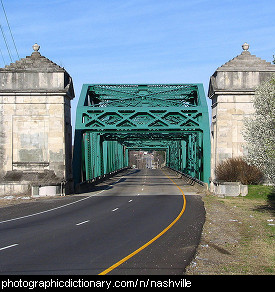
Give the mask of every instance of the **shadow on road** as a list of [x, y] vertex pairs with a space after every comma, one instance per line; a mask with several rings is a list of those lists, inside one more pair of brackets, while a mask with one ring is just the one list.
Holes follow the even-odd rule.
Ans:
[[111, 174], [102, 178], [98, 179], [97, 180], [88, 182], [88, 181], [79, 184], [75, 193], [78, 194], [82, 194], [90, 192], [99, 191], [113, 188], [113, 184], [114, 185], [124, 182], [126, 180], [125, 176], [128, 176], [141, 171], [138, 169], [133, 170], [129, 169], [126, 170], [123, 170], [117, 173]]

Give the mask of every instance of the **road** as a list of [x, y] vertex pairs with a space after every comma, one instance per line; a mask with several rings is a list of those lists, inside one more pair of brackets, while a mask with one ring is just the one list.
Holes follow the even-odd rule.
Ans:
[[200, 237], [205, 215], [202, 201], [200, 196], [196, 194], [170, 171], [154, 170], [132, 170], [126, 171], [99, 185], [90, 192], [84, 194], [37, 201], [3, 208], [0, 209], [0, 274], [42, 274], [55, 275], [64, 274], [68, 275], [87, 274], [149, 275], [156, 274], [176, 275], [183, 274], [185, 266], [189, 264], [193, 256]]

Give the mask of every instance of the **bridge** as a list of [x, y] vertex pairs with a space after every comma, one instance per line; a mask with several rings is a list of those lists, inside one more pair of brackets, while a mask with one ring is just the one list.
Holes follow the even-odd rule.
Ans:
[[[209, 96], [212, 100], [211, 151], [208, 109], [202, 84], [85, 84], [82, 89], [77, 109], [73, 161], [72, 167], [72, 136], [70, 103], [74, 96], [72, 79], [67, 71], [38, 53], [39, 47], [36, 43], [32, 55], [0, 69], [0, 196], [19, 194], [34, 196], [49, 196], [59, 194], [72, 194], [76, 185], [84, 182], [97, 181], [89, 191], [76, 196], [66, 196], [46, 201], [29, 203], [27, 209], [24, 204], [2, 209], [0, 213], [0, 274], [109, 274], [182, 274], [193, 257], [200, 239], [205, 217], [204, 206], [198, 195], [198, 186], [190, 186], [187, 178], [179, 178], [174, 170], [182, 172], [207, 183], [210, 176], [210, 155], [212, 160], [211, 175], [213, 181], [215, 166], [223, 159], [243, 155], [243, 139], [241, 134], [244, 117], [253, 113], [253, 97], [256, 87], [275, 72], [275, 66], [248, 53], [248, 45], [244, 44], [242, 53], [216, 70], [210, 79]], [[113, 176], [107, 175], [128, 167], [130, 154], [134, 150], [160, 150], [166, 152], [166, 164], [170, 169], [163, 170], [139, 169], [128, 169]], [[96, 180], [104, 177], [104, 181]]]
[[210, 174], [210, 137], [208, 109], [202, 84], [83, 84], [77, 108], [73, 161], [73, 173], [75, 184], [85, 181], [89, 181], [94, 179], [119, 170], [128, 166], [130, 150], [162, 150], [166, 152], [166, 165], [173, 169], [187, 174], [204, 182], [208, 182]]
[[212, 188], [215, 177], [215, 168], [224, 159], [241, 156], [246, 153], [246, 144], [242, 134], [244, 117], [254, 114], [253, 99], [255, 88], [275, 72], [274, 65], [250, 54], [248, 43], [242, 46], [242, 53], [220, 67], [211, 75], [208, 95], [212, 102], [212, 117], [210, 134], [208, 109], [203, 84], [83, 84], [77, 108], [73, 160], [72, 150], [71, 101], [74, 97], [74, 90], [72, 78], [66, 70], [40, 54], [39, 45], [35, 43], [32, 54], [0, 69], [1, 88], [0, 107], [0, 195], [26, 194], [30, 195], [41, 194], [72, 194], [77, 184], [87, 181], [92, 181], [129, 166], [129, 158], [132, 150], [165, 150], [166, 166], [208, 183], [210, 177]]

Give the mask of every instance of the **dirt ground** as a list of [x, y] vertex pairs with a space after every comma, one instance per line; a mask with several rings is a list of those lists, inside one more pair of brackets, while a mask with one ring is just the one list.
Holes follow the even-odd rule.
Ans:
[[30, 202], [34, 202], [40, 200], [48, 200], [51, 198], [60, 198], [60, 196], [44, 197], [37, 197], [37, 198], [26, 195], [13, 195], [11, 196], [6, 196], [0, 197], [0, 208], [18, 204], [26, 203]]
[[241, 197], [234, 197], [220, 198], [210, 195], [205, 195], [203, 199], [206, 211], [206, 221], [204, 225], [201, 241], [194, 259], [186, 270], [186, 275], [275, 275], [275, 218], [274, 209], [265, 200], [251, 200]]

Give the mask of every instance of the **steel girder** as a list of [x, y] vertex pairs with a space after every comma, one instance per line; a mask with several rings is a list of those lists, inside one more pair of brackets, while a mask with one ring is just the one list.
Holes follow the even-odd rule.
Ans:
[[75, 183], [95, 178], [122, 168], [128, 166], [128, 150], [137, 149], [166, 150], [167, 165], [174, 169], [182, 171], [207, 183], [210, 175], [210, 137], [208, 109], [202, 84], [155, 84], [139, 85], [123, 84], [119, 85], [89, 84], [84, 84], [82, 89], [77, 108], [75, 134], [73, 165]]

